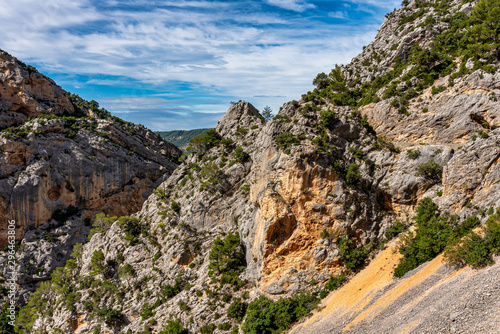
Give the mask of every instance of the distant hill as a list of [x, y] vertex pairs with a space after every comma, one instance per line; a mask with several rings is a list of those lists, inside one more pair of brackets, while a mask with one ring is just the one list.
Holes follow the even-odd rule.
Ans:
[[182, 150], [185, 151], [191, 139], [201, 134], [205, 134], [208, 129], [207, 128], [203, 129], [183, 130], [165, 131], [161, 131], [157, 132], [162, 138], [172, 143], [178, 147]]

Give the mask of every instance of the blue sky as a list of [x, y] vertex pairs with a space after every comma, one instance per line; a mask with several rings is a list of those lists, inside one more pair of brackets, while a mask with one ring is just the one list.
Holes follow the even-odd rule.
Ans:
[[268, 105], [276, 112], [283, 103], [295, 99], [313, 88], [312, 81], [318, 72], [329, 72], [334, 65], [347, 63], [372, 41], [386, 13], [399, 6], [401, 1], [352, 0], [348, 1], [296, 0], [233, 1], [197, 0], [151, 0], [16, 0], [2, 3], [0, 12], [1, 48], [48, 75], [64, 88], [89, 100], [94, 99], [114, 114], [126, 120], [145, 125], [154, 130], [189, 129], [214, 126], [219, 118], [229, 108], [230, 101], [247, 100], [260, 109]]

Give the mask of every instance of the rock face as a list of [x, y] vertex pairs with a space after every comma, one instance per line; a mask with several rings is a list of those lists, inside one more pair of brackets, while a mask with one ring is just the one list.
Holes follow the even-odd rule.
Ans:
[[[16, 240], [22, 240], [24, 235], [26, 262], [20, 258], [20, 264], [31, 265], [31, 270], [26, 269], [19, 283], [23, 286], [49, 277], [52, 269], [65, 263], [76, 240], [85, 240], [91, 220], [97, 211], [120, 216], [138, 211], [153, 189], [176, 169], [176, 161], [182, 152], [145, 127], [109, 118], [89, 117], [77, 111], [70, 100], [70, 95], [48, 78], [25, 66], [4, 52], [0, 52], [0, 126], [3, 130], [0, 135], [0, 247], [5, 247], [7, 240], [7, 220], [16, 220]], [[64, 225], [67, 221], [71, 221], [69, 229], [62, 228], [60, 232], [48, 233], [53, 226]], [[57, 255], [39, 250], [59, 249]], [[52, 241], [45, 246], [40, 244], [43, 237]], [[33, 271], [36, 267], [38, 279], [33, 277]], [[48, 223], [50, 227], [38, 228]], [[92, 110], [83, 110], [90, 115]], [[33, 252], [40, 255], [32, 257]]]
[[19, 125], [28, 120], [28, 118], [45, 114], [60, 115], [74, 113], [74, 109], [68, 97], [68, 94], [51, 79], [39, 73], [32, 67], [27, 66], [0, 49], [0, 79], [1, 83], [0, 90], [0, 130], [15, 125]]
[[[417, 75], [405, 78], [415, 64], [400, 68], [400, 72], [392, 72], [399, 61], [412, 61], [414, 49], [430, 47], [436, 35], [448, 29], [447, 17], [461, 12], [469, 13], [476, 2], [464, 4], [460, 1], [413, 2], [388, 15], [375, 41], [348, 65], [337, 68], [318, 85], [323, 87], [283, 106], [276, 117], [266, 123], [252, 104], [241, 101], [233, 105], [218, 123], [215, 132], [211, 131], [195, 145], [197, 152], [189, 155], [170, 177], [161, 183], [133, 217], [99, 217], [89, 242], [77, 249], [72, 260], [33, 296], [23, 314], [31, 317], [24, 325], [27, 331], [53, 332], [56, 328], [68, 333], [91, 333], [98, 330], [133, 332], [160, 332], [175, 318], [193, 333], [209, 332], [239, 325], [228, 313], [230, 301], [240, 297], [245, 303], [263, 296], [278, 298], [302, 292], [317, 293], [331, 276], [347, 269], [351, 264], [345, 254], [348, 247], [359, 253], [367, 252], [384, 237], [386, 230], [398, 220], [410, 221], [420, 199], [430, 197], [442, 210], [462, 217], [500, 206], [499, 184], [500, 130], [497, 126], [499, 107], [497, 100], [499, 73], [489, 67], [466, 70], [446, 59], [449, 70], [423, 82]], [[224, 272], [215, 261], [222, 245], [228, 249], [231, 236], [239, 235], [245, 260], [238, 258], [237, 278], [214, 274], [214, 269]], [[384, 61], [363, 65], [367, 59], [378, 59], [383, 55]], [[387, 327], [369, 327], [371, 332], [383, 332]], [[380, 88], [371, 82], [386, 82]], [[411, 86], [413, 90], [408, 96], [406, 89]], [[371, 88], [373, 95], [363, 96]], [[478, 214], [483, 223], [487, 217]], [[63, 277], [75, 277], [68, 282]], [[430, 15], [436, 18], [433, 25]]]

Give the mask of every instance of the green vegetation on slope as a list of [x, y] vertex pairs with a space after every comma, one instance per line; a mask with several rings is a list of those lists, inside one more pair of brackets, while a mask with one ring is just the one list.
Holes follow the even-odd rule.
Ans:
[[459, 266], [469, 265], [474, 268], [480, 268], [494, 263], [492, 255], [500, 253], [500, 207], [496, 213], [490, 216], [482, 233], [480, 234], [470, 231], [462, 240], [458, 240], [456, 244], [448, 248], [445, 252], [445, 257], [450, 265]]
[[399, 252], [405, 256], [394, 270], [394, 276], [401, 277], [409, 271], [416, 268], [420, 265], [435, 258], [439, 254], [448, 246], [453, 244], [471, 230], [479, 225], [479, 219], [474, 215], [469, 217], [459, 224], [459, 218], [456, 214], [451, 216], [446, 213], [440, 213], [436, 204], [429, 198], [423, 198], [419, 204], [415, 219], [417, 228], [414, 233], [409, 233], [401, 238], [402, 244]]
[[[480, 0], [477, 5], [469, 16], [462, 12], [458, 12], [450, 16], [445, 16], [442, 21], [448, 24], [448, 29], [438, 35], [428, 48], [422, 48], [417, 44], [413, 45], [405, 59], [397, 57], [390, 72], [374, 77], [363, 84], [358, 72], [356, 79], [348, 81], [344, 76], [340, 67], [334, 68], [328, 76], [324, 73], [319, 73], [312, 83], [318, 88], [302, 96], [303, 100], [320, 102], [326, 100], [335, 105], [357, 107], [380, 101], [380, 93], [383, 99], [395, 98], [392, 104], [403, 114], [407, 114], [406, 107], [411, 99], [421, 94], [423, 90], [429, 87], [439, 78], [453, 73], [451, 79], [457, 78], [480, 68], [487, 72], [494, 73], [497, 69], [493, 64], [499, 60], [500, 52], [500, 25], [497, 19], [500, 15], [500, 0]], [[422, 2], [416, 5], [421, 10], [409, 16], [401, 15], [401, 24], [412, 22], [424, 14], [426, 7], [433, 6], [438, 13], [444, 15], [449, 6], [444, 2], [435, 1], [427, 3]], [[375, 53], [370, 59], [365, 59], [361, 64], [353, 63], [354, 67], [363, 66], [371, 68], [380, 56]], [[474, 65], [469, 71], [465, 66], [468, 61], [472, 61]], [[460, 66], [458, 70], [455, 61], [458, 57], [460, 61]], [[429, 22], [436, 19], [432, 16], [428, 16]], [[440, 88], [435, 88], [436, 94]], [[406, 68], [407, 73], [402, 75]]]
[[191, 130], [185, 130], [163, 131], [156, 132], [164, 139], [175, 145], [185, 152], [189, 144], [190, 140], [197, 136], [202, 135], [206, 133], [208, 129], [195, 129]]
[[247, 316], [242, 328], [245, 334], [276, 334], [288, 329], [290, 325], [309, 313], [319, 303], [319, 299], [314, 295], [303, 293], [289, 298], [282, 298], [276, 301], [273, 301], [265, 296], [261, 296], [256, 300], [250, 303], [247, 310]]

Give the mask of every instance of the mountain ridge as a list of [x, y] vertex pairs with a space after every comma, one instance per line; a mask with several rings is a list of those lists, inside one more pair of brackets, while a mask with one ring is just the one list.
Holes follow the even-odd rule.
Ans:
[[205, 134], [208, 128], [201, 129], [183, 130], [161, 131], [156, 131], [161, 137], [175, 145], [181, 149], [185, 153], [191, 139], [199, 135]]

